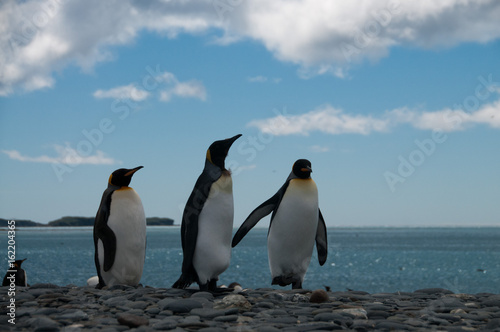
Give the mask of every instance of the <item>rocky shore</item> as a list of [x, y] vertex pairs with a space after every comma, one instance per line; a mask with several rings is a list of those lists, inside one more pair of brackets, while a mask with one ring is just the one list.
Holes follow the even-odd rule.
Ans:
[[190, 289], [186, 290], [163, 288], [116, 286], [98, 291], [92, 287], [60, 286], [49, 284], [36, 284], [28, 288], [16, 288], [15, 301], [15, 326], [8, 322], [9, 304], [8, 287], [1, 287], [0, 331], [7, 331], [218, 331], [316, 331], [321, 330], [386, 331], [500, 331], [500, 295], [483, 293], [479, 294], [456, 294], [444, 289], [424, 289], [409, 293], [405, 292], [371, 294], [359, 291], [334, 292], [302, 290], [298, 291], [269, 289], [241, 289], [229, 290], [214, 294]]

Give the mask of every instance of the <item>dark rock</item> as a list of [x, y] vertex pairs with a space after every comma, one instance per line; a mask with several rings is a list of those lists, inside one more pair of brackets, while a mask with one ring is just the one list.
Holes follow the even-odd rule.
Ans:
[[279, 316], [288, 315], [287, 311], [282, 309], [272, 309], [268, 311], [267, 312], [267, 313], [273, 316]]
[[37, 309], [33, 312], [32, 313], [33, 316], [38, 315], [48, 316], [53, 314], [60, 313], [61, 311], [60, 309], [52, 307], [45, 307], [43, 308], [39, 308]]
[[119, 323], [119, 324], [127, 326], [131, 328], [139, 327], [140, 326], [149, 324], [149, 320], [147, 318], [131, 314], [125, 313], [124, 314], [118, 315], [117, 319]]
[[31, 289], [37, 289], [44, 288], [42, 289], [52, 288], [50, 289], [56, 288], [60, 288], [62, 287], [53, 284], [47, 283], [39, 283], [32, 285], [28, 288]]
[[404, 324], [396, 322], [394, 322], [386, 320], [378, 320], [380, 321], [376, 321], [375, 325], [377, 329], [383, 330], [396, 331], [403, 331], [408, 330], [408, 326]]
[[16, 302], [25, 301], [30, 301], [34, 299], [35, 299], [35, 297], [34, 295], [27, 292], [20, 292], [16, 293]]
[[500, 298], [490, 298], [481, 302], [482, 306], [493, 307], [500, 307]]
[[267, 301], [262, 301], [264, 302], [258, 302], [253, 306], [255, 307], [271, 309], [275, 307], [276, 306], [272, 303]]
[[43, 331], [45, 332], [52, 331], [59, 331], [59, 324], [55, 321], [47, 317], [37, 317], [29, 320], [29, 326], [33, 329], [31, 330], [39, 332]]
[[500, 329], [500, 318], [494, 318], [496, 319], [491, 319], [486, 325], [485, 329], [488, 330]]
[[171, 310], [174, 314], [177, 313], [187, 313], [196, 308], [201, 308], [203, 307], [201, 303], [195, 300], [185, 299], [180, 299], [174, 301], [167, 304], [163, 309]]
[[103, 302], [103, 305], [108, 306], [115, 306], [122, 305], [128, 301], [126, 296], [114, 296], [116, 297], [111, 297]]
[[154, 324], [152, 327], [157, 330], [168, 330], [175, 329], [177, 325], [177, 321], [174, 320], [169, 318], [166, 318]]
[[414, 293], [426, 294], [430, 295], [439, 294], [453, 294], [453, 292], [449, 290], [441, 288], [427, 288], [425, 289], [420, 289], [415, 291]]
[[127, 285], [123, 285], [117, 284], [119, 285], [114, 285], [107, 288], [107, 290], [111, 291], [122, 290], [128, 290], [135, 289], [135, 287]]
[[297, 332], [310, 331], [331, 330], [341, 330], [345, 329], [341, 326], [334, 323], [328, 322], [315, 322], [313, 323], [309, 323], [296, 325], [291, 327], [287, 327], [287, 331], [299, 331]]
[[132, 309], [139, 309], [144, 310], [149, 304], [147, 302], [143, 301], [130, 301], [132, 302], [127, 305]]
[[297, 318], [288, 316], [282, 316], [278, 317], [275, 317], [268, 319], [268, 322], [272, 324], [297, 324]]
[[214, 297], [212, 293], [206, 292], [198, 292], [191, 295], [191, 298], [204, 298], [208, 300], [213, 301], [214, 299]]
[[191, 330], [192, 329], [197, 330], [203, 328], [209, 327], [209, 325], [205, 323], [201, 322], [187, 322], [185, 323], [181, 323], [177, 324], [178, 327], [187, 329]]
[[206, 327], [208, 328], [203, 328], [197, 331], [202, 332], [224, 332], [227, 330], [223, 328], [213, 327]]
[[177, 299], [173, 298], [166, 298], [157, 302], [158, 307], [162, 310], [165, 310], [168, 305], [173, 302], [177, 301]]
[[87, 320], [89, 315], [81, 310], [73, 310], [75, 311], [66, 312], [62, 314], [57, 316], [57, 319], [67, 319], [72, 321]]
[[451, 297], [444, 297], [439, 299], [430, 301], [428, 307], [427, 306], [428, 309], [437, 313], [449, 313], [451, 310], [460, 308], [462, 309], [466, 308], [465, 306], [459, 299]]
[[388, 312], [379, 310], [369, 310], [368, 309], [367, 314], [368, 319], [385, 319], [391, 315]]
[[202, 317], [200, 318], [211, 319], [219, 316], [223, 316], [225, 315], [225, 311], [223, 310], [215, 309], [199, 308], [195, 308], [190, 311], [190, 315], [196, 315]]
[[239, 316], [234, 314], [233, 315], [219, 316], [215, 317], [214, 320], [214, 321], [221, 322], [233, 322], [237, 321], [237, 320]]
[[352, 321], [352, 320], [345, 316], [341, 315], [337, 313], [327, 312], [323, 312], [325, 313], [320, 313], [314, 316], [314, 321], [331, 322], [333, 322], [340, 325], [343, 323], [347, 321]]

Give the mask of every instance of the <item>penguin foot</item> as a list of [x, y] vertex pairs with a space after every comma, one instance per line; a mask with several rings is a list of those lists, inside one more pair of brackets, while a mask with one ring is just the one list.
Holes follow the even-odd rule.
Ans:
[[199, 283], [200, 292], [201, 291], [205, 291], [215, 293], [213, 292], [217, 292], [217, 287], [216, 282], [217, 284], [217, 279], [211, 279], [210, 281], [204, 284]]
[[284, 287], [289, 285], [292, 284], [292, 289], [302, 289], [302, 282], [301, 278], [295, 275], [289, 275], [285, 276], [280, 276], [274, 277], [272, 281], [272, 285], [278, 285]]
[[188, 287], [192, 284], [193, 281], [188, 277], [184, 274], [181, 274], [181, 275], [177, 281], [172, 285], [172, 288], [183, 289], [187, 288]]

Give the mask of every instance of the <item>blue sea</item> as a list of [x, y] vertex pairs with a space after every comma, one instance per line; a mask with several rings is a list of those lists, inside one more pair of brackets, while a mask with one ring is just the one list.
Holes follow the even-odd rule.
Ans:
[[[303, 284], [303, 288], [314, 289], [330, 286], [333, 291], [360, 290], [372, 293], [406, 291], [436, 287], [445, 288], [457, 293], [500, 293], [500, 228], [328, 228], [329, 246], [328, 259], [324, 266], [319, 266], [315, 251]], [[85, 285], [88, 278], [95, 275], [93, 238], [91, 227], [73, 228], [17, 228], [16, 233], [16, 259], [28, 258], [22, 265], [28, 274], [28, 283], [51, 283], [59, 285], [73, 284], [79, 286]], [[141, 284], [155, 287], [170, 287], [180, 274], [182, 258], [179, 227], [148, 227], [146, 259]], [[267, 229], [257, 228], [252, 230], [232, 252], [231, 266], [220, 277], [219, 284], [239, 283], [245, 288], [257, 288], [272, 287], [267, 256]], [[7, 232], [0, 231], [0, 245], [3, 252], [7, 253]], [[7, 270], [7, 254], [0, 261]]]

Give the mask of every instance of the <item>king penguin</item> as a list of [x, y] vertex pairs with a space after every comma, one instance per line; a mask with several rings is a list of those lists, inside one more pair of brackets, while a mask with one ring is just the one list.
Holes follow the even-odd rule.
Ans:
[[312, 171], [310, 161], [303, 159], [299, 159], [294, 164], [291, 172], [286, 181], [276, 194], [256, 208], [247, 218], [237, 231], [232, 241], [232, 247], [236, 246], [249, 231], [256, 225], [258, 221], [272, 212], [271, 220], [268, 233], [268, 256], [273, 285], [285, 286], [292, 284], [292, 289], [300, 289], [312, 255], [314, 244], [316, 242], [319, 264], [323, 265], [327, 258], [327, 235], [326, 226], [318, 204], [318, 192], [316, 184], [310, 176]]
[[225, 167], [225, 159], [232, 144], [242, 135], [238, 134], [234, 137], [213, 142], [207, 150], [205, 164], [203, 171], [196, 181], [194, 188], [186, 204], [183, 214], [181, 228], [181, 240], [183, 252], [182, 274], [172, 287], [177, 288], [187, 288], [194, 282], [198, 283], [200, 290], [215, 291], [218, 278], [229, 266], [231, 254], [231, 242], [234, 212], [231, 174]]
[[94, 231], [95, 261], [99, 282], [96, 288], [118, 284], [134, 286], [138, 285], [142, 275], [145, 258], [146, 242], [146, 221], [144, 209], [139, 195], [129, 185], [134, 174], [144, 166], [140, 166], [132, 169], [119, 169], [113, 172], [109, 178], [107, 189], [104, 191], [100, 205], [95, 218]]
[[[24, 287], [28, 286], [27, 281], [27, 276], [25, 270], [21, 268], [21, 264], [27, 259], [25, 258], [26, 259], [18, 260], [14, 261], [7, 272], [3, 280], [2, 286], [9, 286], [13, 283], [17, 286], [22, 286]], [[15, 272], [8, 272], [10, 271], [17, 271]]]

